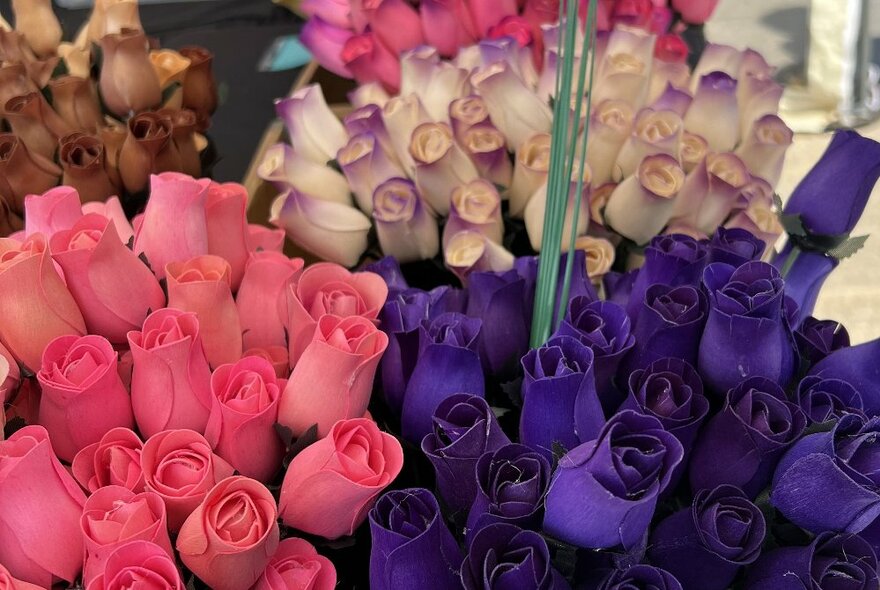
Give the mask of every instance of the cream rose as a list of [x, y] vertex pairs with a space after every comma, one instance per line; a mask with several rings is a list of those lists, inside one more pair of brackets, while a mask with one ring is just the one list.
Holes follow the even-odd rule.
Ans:
[[479, 173], [474, 165], [454, 139], [451, 127], [443, 123], [425, 123], [416, 128], [412, 135], [409, 152], [416, 165], [415, 182], [426, 203], [438, 214], [444, 216], [449, 212], [451, 193], [453, 188], [479, 178]]
[[683, 130], [683, 123], [681, 118], [676, 112], [665, 110], [656, 111], [647, 107], [638, 113], [632, 134], [622, 148], [618, 157], [615, 168], [615, 179], [621, 179], [626, 178], [636, 173], [642, 160], [648, 156], [658, 154], [666, 154], [677, 158]]
[[549, 168], [551, 139], [549, 133], [540, 133], [534, 135], [520, 145], [516, 153], [512, 183], [509, 190], [510, 214], [515, 217], [521, 217], [529, 200], [541, 186], [546, 183]]

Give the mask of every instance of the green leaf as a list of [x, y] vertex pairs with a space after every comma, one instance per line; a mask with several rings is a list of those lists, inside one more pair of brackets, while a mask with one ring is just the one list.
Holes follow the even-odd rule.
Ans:
[[810, 425], [804, 432], [803, 437], [811, 434], [822, 433], [831, 431], [838, 421], [836, 419], [832, 419], [825, 422], [817, 422]]
[[556, 99], [556, 97], [551, 95], [548, 100], [548, 104], [551, 111], [555, 111]]
[[794, 236], [807, 237], [807, 232], [799, 214], [779, 214], [779, 221], [782, 226], [789, 235]]
[[772, 196], [773, 206], [778, 213], [782, 212], [784, 207], [782, 200], [779, 194], [774, 192]]
[[828, 254], [839, 261], [848, 258], [852, 256], [864, 247], [869, 235], [864, 235], [851, 238], [833, 249], [829, 250]]

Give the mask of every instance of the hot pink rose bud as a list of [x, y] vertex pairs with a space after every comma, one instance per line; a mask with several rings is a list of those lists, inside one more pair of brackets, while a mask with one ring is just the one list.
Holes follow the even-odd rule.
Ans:
[[137, 493], [144, 491], [144, 479], [141, 461], [143, 444], [138, 435], [128, 428], [112, 428], [99, 441], [83, 448], [73, 459], [71, 472], [82, 487], [91, 493], [107, 486], [120, 486]]
[[222, 184], [214, 182], [209, 187], [207, 195], [205, 212], [206, 216], [208, 240], [208, 253], [223, 258], [229, 262], [232, 272], [231, 278], [233, 292], [237, 291], [250, 253], [249, 234], [247, 220], [248, 193], [245, 187], [237, 183], [226, 183]]
[[64, 186], [51, 189], [40, 195], [29, 195], [24, 198], [25, 214], [25, 236], [40, 232], [50, 238], [58, 231], [71, 228], [82, 215], [80, 196], [74, 188]]
[[141, 590], [183, 590], [185, 587], [173, 558], [168, 556], [165, 550], [157, 544], [141, 540], [137, 540], [117, 546], [108, 558], [100, 575], [86, 587], [86, 590], [129, 590], [135, 582]]
[[57, 338], [48, 344], [44, 352], [42, 366], [37, 375], [42, 391], [39, 420], [52, 437], [54, 448], [60, 459], [70, 462], [82, 448], [99, 441], [108, 430], [115, 427], [130, 428], [134, 426], [130, 398], [117, 371], [117, 355], [110, 342], [101, 336], [89, 335], [82, 337], [69, 335]]
[[680, 13], [683, 20], [692, 24], [700, 24], [704, 23], [710, 18], [718, 3], [718, 0], [671, 0], [671, 4], [674, 10]]
[[78, 522], [86, 499], [82, 491], [55, 456], [47, 431], [42, 426], [27, 426], [16, 432], [7, 440], [0, 442], [0, 561], [15, 578], [47, 588], [60, 581], [74, 582], [82, 569], [83, 541]]
[[248, 233], [251, 252], [268, 251], [282, 252], [284, 246], [285, 234], [282, 229], [276, 229], [257, 224], [248, 224]]
[[231, 290], [232, 271], [229, 263], [225, 259], [212, 255], [205, 255], [193, 258], [185, 262], [170, 263], [166, 267], [168, 286], [169, 307], [196, 313], [199, 321], [206, 358], [212, 367], [237, 361], [242, 355], [242, 342], [240, 321]]
[[274, 498], [263, 484], [245, 477], [235, 476], [219, 483], [208, 493], [201, 504], [188, 518], [181, 529], [176, 543], [182, 562], [204, 582], [216, 590], [238, 590], [250, 588], [258, 579], [278, 547], [280, 539], [280, 531], [277, 523], [278, 511]]
[[155, 492], [164, 500], [167, 510], [169, 528], [173, 531], [178, 530], [185, 520], [200, 503], [211, 488], [218, 482], [233, 475], [234, 468], [212, 451], [210, 445], [202, 435], [191, 430], [166, 430], [150, 437], [143, 446], [142, 463], [147, 491]]
[[285, 379], [290, 375], [289, 356], [287, 346], [270, 346], [268, 347], [259, 347], [250, 349], [244, 352], [243, 357], [255, 357], [263, 359], [271, 364], [278, 380]]
[[518, 9], [517, 0], [468, 0], [469, 11], [476, 29], [477, 35], [481, 38], [487, 36], [490, 30], [498, 23], [506, 17], [510, 16], [514, 16], [518, 14]]
[[[2, 564], [0, 564], [0, 590], [45, 590], [43, 587], [14, 578]], [[265, 586], [268, 588], [275, 588], [276, 586]], [[279, 588], [286, 588], [286, 586], [277, 586]], [[335, 584], [335, 576], [334, 578], [334, 586]]]
[[397, 91], [400, 86], [400, 63], [396, 54], [390, 49], [372, 32], [366, 32], [352, 36], [348, 39], [342, 49], [341, 58], [346, 67], [359, 83], [379, 82], [388, 90], [392, 92]]
[[85, 554], [83, 580], [86, 586], [103, 573], [107, 560], [117, 547], [132, 541], [141, 540], [150, 542], [162, 548], [169, 557], [174, 558], [167, 527], [166, 507], [161, 497], [153, 492], [145, 492], [137, 494], [125, 488], [117, 486], [109, 486], [99, 490], [86, 500], [80, 523], [85, 544]]
[[266, 482], [279, 470], [284, 452], [284, 447], [274, 428], [278, 418], [279, 401], [285, 382], [277, 378], [275, 370], [267, 360], [256, 357], [245, 357], [233, 364], [222, 365], [215, 370], [211, 381], [213, 404], [205, 435], [217, 454], [224, 458], [242, 475]]
[[352, 73], [348, 70], [341, 57], [342, 50], [346, 42], [354, 33], [348, 28], [336, 26], [316, 15], [308, 19], [301, 32], [300, 37], [301, 41], [310, 51], [315, 58], [323, 67], [340, 76], [351, 79]]
[[187, 428], [203, 432], [207, 423], [211, 405], [210, 382], [211, 373], [203, 351], [198, 320], [195, 314], [167, 308], [153, 312], [145, 321], [142, 331], [130, 331], [128, 338], [133, 358], [133, 369], [131, 383], [131, 396], [134, 415], [141, 433], [146, 437], [168, 429]]
[[476, 31], [472, 20], [465, 4], [465, 0], [423, 0], [419, 5], [422, 27], [428, 45], [437, 48], [444, 57], [451, 57], [455, 55], [460, 47], [474, 44]]
[[246, 349], [259, 347], [286, 346], [285, 325], [287, 321], [287, 291], [301, 273], [304, 265], [302, 258], [289, 258], [278, 251], [253, 252], [246, 266], [245, 273], [236, 297], [236, 304], [241, 324], [243, 344]]
[[[380, 2], [364, 3], [363, 11], [370, 28], [381, 41], [385, 45], [396, 55], [413, 48], [422, 45], [425, 41], [418, 12], [405, 0], [381, 0]], [[367, 5], [374, 6], [367, 9]]]
[[293, 367], [312, 340], [320, 318], [326, 314], [334, 315], [339, 317], [358, 316], [374, 321], [386, 300], [388, 292], [387, 284], [379, 275], [369, 272], [360, 272], [352, 273], [338, 265], [330, 263], [317, 263], [306, 268], [297, 283], [288, 290], [289, 323], [288, 323], [290, 358]]
[[252, 590], [332, 590], [336, 585], [337, 577], [335, 568], [330, 560], [318, 554], [317, 550], [309, 542], [293, 536], [282, 540], [263, 573], [254, 585]]
[[294, 367], [281, 399], [278, 421], [292, 430], [295, 436], [299, 437], [314, 424], [318, 424], [318, 435], [323, 437], [338, 420], [362, 417], [366, 411], [372, 391], [375, 373], [378, 363], [388, 344], [388, 337], [369, 319], [356, 316], [342, 318], [325, 314], [319, 321], [313, 338]]
[[83, 216], [69, 229], [57, 232], [50, 241], [53, 258], [64, 272], [68, 287], [83, 315], [89, 333], [103, 336], [114, 343], [125, 343], [127, 332], [139, 329], [150, 310], [161, 309], [165, 304], [165, 295], [155, 275], [122, 241], [113, 222], [101, 215], [93, 213]]
[[376, 423], [368, 419], [358, 418], [336, 422], [326, 437], [308, 447], [293, 459], [284, 478], [279, 503], [280, 514], [284, 523], [305, 532], [332, 539], [352, 534], [363, 521], [378, 496], [398, 475], [403, 465], [403, 455], [400, 443], [391, 435], [380, 431]]
[[0, 339], [16, 359], [35, 372], [41, 365], [43, 351], [49, 342], [61, 335], [82, 335], [87, 333], [83, 317], [73, 297], [57, 271], [50, 256], [46, 237], [39, 232], [21, 242], [10, 238], [0, 238], [0, 293], [4, 293], [0, 300]]

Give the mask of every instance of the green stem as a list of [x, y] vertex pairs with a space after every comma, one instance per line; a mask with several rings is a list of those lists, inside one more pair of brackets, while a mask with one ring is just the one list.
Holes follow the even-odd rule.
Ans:
[[787, 278], [790, 271], [796, 261], [802, 252], [802, 251], [797, 245], [793, 245], [792, 249], [785, 261], [781, 269], [780, 273], [783, 278]]

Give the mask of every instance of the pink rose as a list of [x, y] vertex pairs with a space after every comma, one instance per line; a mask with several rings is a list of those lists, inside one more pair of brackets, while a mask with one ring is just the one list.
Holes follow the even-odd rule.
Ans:
[[70, 462], [82, 448], [99, 441], [108, 430], [115, 427], [130, 428], [134, 426], [130, 399], [117, 370], [117, 355], [109, 341], [100, 336], [90, 335], [80, 337], [69, 335], [59, 337], [49, 343], [44, 352], [42, 365], [37, 377], [42, 389], [39, 423], [46, 428], [52, 438], [55, 451], [62, 460]]
[[77, 453], [72, 462], [72, 474], [83, 488], [92, 493], [107, 486], [124, 487], [136, 493], [144, 491], [144, 478], [141, 462], [143, 444], [138, 435], [128, 428], [112, 428], [97, 442], [85, 447]]
[[242, 341], [240, 320], [231, 289], [232, 270], [230, 265], [225, 259], [212, 255], [203, 255], [181, 262], [169, 263], [166, 267], [168, 283], [168, 307], [196, 313], [201, 329], [205, 355], [212, 368], [237, 361], [242, 356]]
[[368, 406], [373, 387], [373, 381], [378, 363], [388, 344], [388, 338], [371, 320], [356, 316], [343, 318], [325, 314], [318, 322], [313, 339], [296, 364], [281, 398], [278, 421], [292, 430], [295, 436], [299, 437], [314, 424], [318, 424], [318, 435], [323, 437], [338, 420], [362, 417]]
[[103, 487], [86, 500], [80, 523], [85, 545], [85, 552], [83, 580], [86, 585], [103, 573], [107, 560], [117, 547], [132, 541], [141, 540], [153, 543], [162, 548], [169, 557], [174, 558], [167, 527], [166, 507], [161, 497], [151, 492], [135, 493], [128, 489], [118, 486]]
[[130, 222], [128, 221], [118, 197], [113, 196], [105, 201], [92, 201], [82, 204], [82, 210], [83, 214], [97, 213], [113, 221], [120, 239], [124, 244], [128, 244], [134, 235], [134, 231]]
[[246, 215], [248, 196], [247, 189], [243, 186], [233, 182], [221, 184], [214, 182], [209, 187], [206, 202], [206, 211], [208, 246], [208, 253], [224, 258], [229, 262], [232, 271], [231, 278], [233, 292], [237, 291], [243, 275], [250, 251], [249, 242], [249, 233]]
[[133, 369], [131, 381], [131, 396], [134, 415], [140, 431], [146, 437], [168, 429], [187, 428], [203, 432], [210, 412], [210, 369], [204, 354], [199, 333], [199, 323], [195, 314], [167, 308], [153, 312], [145, 321], [142, 330], [130, 332], [128, 337], [133, 359]]
[[661, 34], [657, 39], [654, 51], [654, 57], [664, 62], [679, 63], [686, 63], [690, 50], [687, 44], [681, 36], [675, 33]]
[[381, 0], [377, 2], [363, 2], [364, 5], [370, 4], [374, 7], [368, 8], [364, 7], [364, 16], [368, 21], [370, 28], [381, 41], [386, 46], [396, 55], [424, 44], [424, 38], [419, 15], [415, 8], [405, 0]]
[[291, 286], [288, 292], [289, 320], [288, 324], [290, 359], [293, 367], [312, 339], [319, 319], [326, 314], [342, 317], [357, 316], [372, 320], [376, 319], [387, 297], [388, 291], [385, 281], [378, 275], [368, 272], [351, 273], [342, 266], [331, 263], [317, 263], [305, 269], [296, 284]]
[[6, 407], [5, 417], [7, 422], [12, 419], [17, 417], [22, 419], [27, 424], [37, 424], [38, 420], [41, 391], [35, 377], [23, 378], [20, 383], [17, 392]]
[[391, 435], [380, 431], [375, 422], [364, 418], [337, 421], [326, 437], [308, 447], [293, 459], [284, 478], [279, 503], [280, 514], [284, 523], [305, 532], [331, 539], [352, 534], [363, 521], [378, 495], [397, 477], [403, 465], [403, 455], [400, 443]]
[[290, 373], [289, 360], [289, 354], [286, 346], [271, 346], [267, 347], [260, 347], [249, 349], [243, 353], [243, 357], [255, 357], [264, 359], [271, 364], [278, 379], [287, 379]]
[[[0, 401], [9, 403], [17, 391], [21, 376], [19, 367], [12, 354], [0, 343]], [[285, 357], [287, 356], [285, 350]]]
[[206, 439], [220, 456], [224, 458], [241, 474], [264, 482], [269, 480], [280, 468], [284, 450], [282, 443], [274, 428], [278, 415], [278, 405], [285, 380], [278, 380], [273, 367], [268, 361], [255, 357], [245, 357], [233, 364], [222, 365], [215, 370], [211, 380], [213, 404], [205, 435]]
[[40, 586], [23, 581], [15, 578], [11, 575], [7, 569], [0, 563], [0, 590], [45, 590]]
[[459, 48], [471, 45], [475, 42], [475, 28], [467, 8], [462, 0], [421, 0], [420, 5], [420, 12], [427, 45], [437, 48], [442, 56], [451, 57], [456, 55]]
[[332, 590], [336, 585], [337, 576], [335, 568], [330, 560], [318, 554], [317, 550], [308, 542], [300, 538], [290, 537], [281, 542], [262, 575], [251, 590]]
[[209, 444], [203, 436], [191, 430], [167, 430], [154, 435], [148, 439], [144, 445], [141, 458], [147, 491], [152, 491], [161, 496], [167, 509], [169, 530], [176, 531], [203, 500], [205, 496], [216, 483], [233, 475], [234, 468], [221, 458], [213, 453]]
[[81, 335], [87, 333], [83, 317], [74, 299], [58, 273], [51, 259], [45, 235], [38, 233], [21, 242], [8, 238], [0, 238], [0, 316], [3, 320], [0, 324], [0, 339], [17, 360], [34, 371], [40, 366], [44, 348], [50, 341], [59, 336], [68, 334]]
[[387, 91], [396, 92], [400, 87], [401, 73], [398, 55], [394, 53], [372, 32], [366, 32], [349, 38], [343, 47], [341, 57], [346, 67], [359, 83], [380, 82]]
[[264, 485], [252, 479], [236, 476], [218, 483], [205, 497], [203, 502], [187, 519], [180, 531], [176, 545], [183, 563], [203, 581], [215, 590], [238, 590], [250, 588], [260, 576], [279, 545], [280, 533], [277, 522], [278, 512], [274, 498]]
[[287, 293], [291, 284], [295, 282], [302, 271], [305, 262], [300, 258], [289, 258], [277, 251], [253, 252], [246, 266], [244, 276], [236, 297], [236, 304], [241, 324], [243, 345], [248, 348], [286, 345], [285, 325], [287, 321]]
[[136, 227], [134, 250], [136, 254], [145, 254], [154, 272], [160, 278], [164, 277], [166, 263], [185, 260], [208, 253], [208, 235], [205, 209], [207, 196], [211, 181], [207, 179], [196, 180], [183, 174], [169, 172], [152, 176], [150, 194], [140, 225]]
[[89, 214], [79, 218], [71, 228], [57, 232], [49, 241], [53, 258], [64, 272], [68, 287], [83, 315], [89, 333], [103, 336], [114, 343], [125, 343], [128, 331], [139, 329], [150, 310], [165, 307], [165, 295], [158, 281], [151, 271], [122, 241], [115, 227], [115, 222], [99, 214]]
[[169, 557], [164, 549], [158, 545], [147, 541], [137, 540], [116, 547], [113, 552], [107, 559], [101, 574], [86, 586], [86, 590], [128, 590], [136, 586], [140, 590], [184, 590], [185, 586], [182, 581], [178, 570], [173, 558]]
[[16, 578], [47, 588], [59, 581], [73, 582], [79, 575], [82, 566], [83, 542], [78, 523], [86, 498], [82, 491], [55, 456], [47, 431], [42, 426], [27, 426], [14, 433], [8, 440], [0, 442], [0, 561]]
[[467, 0], [470, 14], [477, 32], [478, 37], [482, 38], [487, 36], [491, 28], [507, 17], [512, 16], [516, 16], [518, 12], [517, 0]]
[[300, 4], [300, 11], [309, 17], [313, 17], [317, 16], [336, 26], [350, 29], [351, 25], [349, 14], [351, 10], [350, 0], [303, 0]]
[[61, 230], [70, 228], [82, 215], [80, 196], [75, 189], [67, 186], [61, 186], [49, 190], [41, 195], [32, 194], [25, 197], [24, 201], [25, 215], [25, 234], [29, 236], [38, 232], [42, 233], [51, 238], [54, 233]]
[[282, 252], [285, 238], [285, 233], [283, 229], [272, 228], [257, 224], [249, 224], [248, 228], [249, 242], [251, 251], [255, 252], [264, 251], [271, 251]]
[[671, 0], [671, 7], [680, 14], [682, 19], [688, 23], [693, 24], [700, 24], [704, 23], [710, 18], [718, 3], [718, 0]]
[[315, 16], [308, 19], [300, 34], [300, 40], [309, 50], [322, 67], [342, 77], [351, 79], [352, 75], [341, 58], [342, 49], [348, 40], [354, 34], [350, 29], [337, 26], [327, 22], [319, 16]]

